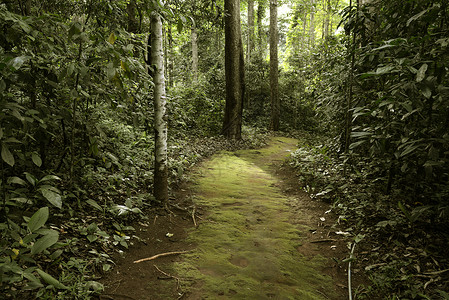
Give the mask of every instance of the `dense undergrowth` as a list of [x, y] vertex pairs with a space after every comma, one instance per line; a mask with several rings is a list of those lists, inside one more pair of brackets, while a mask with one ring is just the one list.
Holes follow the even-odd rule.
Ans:
[[[370, 278], [370, 285], [357, 287], [354, 292], [358, 299], [449, 299], [448, 290], [448, 282], [449, 254], [447, 246], [449, 241], [449, 223], [442, 212], [414, 200], [413, 195], [406, 194], [399, 188], [394, 188], [391, 194], [386, 194], [384, 181], [375, 179], [376, 173], [368, 166], [362, 163], [355, 166], [350, 166], [344, 163], [344, 159], [335, 154], [332, 146], [336, 144], [329, 138], [303, 133], [299, 149], [291, 155], [289, 164], [296, 169], [300, 187], [311, 195], [313, 199], [330, 203], [333, 211], [336, 215], [338, 224], [348, 233], [348, 259], [354, 259], [355, 269], [365, 273]], [[352, 258], [350, 253], [355, 242], [357, 246]], [[414, 203], [409, 205], [404, 203]]]

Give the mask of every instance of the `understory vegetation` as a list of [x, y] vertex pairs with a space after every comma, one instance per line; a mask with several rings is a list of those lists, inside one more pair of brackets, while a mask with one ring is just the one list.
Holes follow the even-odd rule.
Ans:
[[[174, 190], [181, 181], [189, 180], [188, 170], [204, 158], [222, 150], [264, 147], [270, 121], [269, 62], [267, 58], [267, 21], [268, 1], [257, 1], [255, 30], [242, 18], [243, 35], [253, 37], [252, 54], [246, 57], [243, 140], [229, 140], [221, 137], [226, 97], [222, 1], [105, 1], [35, 1], [29, 0], [0, 3], [0, 195], [0, 295], [13, 299], [88, 299], [101, 292], [102, 286], [97, 280], [115, 266], [111, 255], [125, 250], [138, 239], [134, 234], [133, 223], [146, 220], [148, 210], [165, 212], [153, 195], [154, 143], [153, 81], [147, 59], [148, 51], [149, 13], [157, 7], [161, 9], [164, 20], [168, 124], [168, 160], [170, 188]], [[280, 17], [280, 36], [281, 62], [279, 66], [280, 129], [301, 140], [299, 149], [290, 156], [289, 164], [298, 172], [299, 186], [317, 200], [329, 203], [339, 223], [345, 225], [351, 247], [357, 246], [351, 257], [369, 277], [371, 283], [354, 291], [358, 299], [449, 299], [449, 80], [448, 75], [449, 47], [448, 1], [398, 1], [372, 0], [363, 5], [345, 1], [292, 0], [287, 5], [291, 12]], [[199, 60], [196, 73], [192, 70], [192, 28], [197, 31]], [[241, 2], [243, 16], [251, 1]]]

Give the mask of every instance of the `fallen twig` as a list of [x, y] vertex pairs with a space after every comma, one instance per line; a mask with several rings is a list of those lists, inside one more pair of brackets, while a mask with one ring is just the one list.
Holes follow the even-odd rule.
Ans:
[[192, 212], [192, 216], [193, 222], [195, 227], [197, 227], [197, 224], [195, 218], [195, 212], [196, 208], [194, 205]]
[[428, 275], [438, 275], [449, 271], [449, 269], [445, 269], [443, 270], [432, 272], [427, 272], [421, 274]]
[[[352, 300], [352, 294], [351, 277], [351, 259], [350, 261], [349, 259], [348, 268], [348, 284], [349, 300]], [[350, 255], [350, 257], [352, 260], [354, 251], [356, 245], [355, 241], [352, 246], [352, 249]]]
[[334, 242], [338, 240], [332, 239], [323, 239], [321, 240], [317, 240], [309, 242], [312, 243], [321, 243], [330, 242]]
[[154, 266], [155, 268], [164, 275], [168, 277], [176, 280], [177, 284], [177, 290], [180, 290], [182, 293], [182, 289], [180, 283], [180, 279], [177, 277], [167, 273], [158, 268], [155, 264]]
[[175, 252], [170, 252], [158, 254], [150, 257], [141, 259], [134, 261], [134, 263], [139, 263], [141, 262], [153, 260], [160, 257], [172, 255], [183, 254], [190, 252], [191, 251], [177, 251]]

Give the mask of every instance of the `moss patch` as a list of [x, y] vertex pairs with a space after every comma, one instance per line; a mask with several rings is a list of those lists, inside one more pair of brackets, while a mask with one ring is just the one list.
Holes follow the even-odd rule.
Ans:
[[286, 150], [295, 150], [296, 140], [284, 138], [273, 138], [269, 146], [263, 149], [239, 151], [233, 153], [225, 152], [215, 156], [203, 166], [198, 177], [198, 184], [196, 192], [196, 203], [208, 211], [207, 219], [204, 219], [198, 228], [190, 232], [188, 239], [197, 245], [196, 249], [184, 257], [183, 261], [174, 264], [174, 268], [180, 278], [191, 279], [183, 282], [183, 287], [189, 289], [190, 299], [329, 299], [323, 295], [323, 291], [332, 290], [331, 279], [319, 273], [326, 260], [318, 256], [311, 259], [303, 256], [296, 250], [305, 234], [304, 229], [288, 222], [291, 216], [287, 198], [277, 186], [278, 181], [269, 171], [271, 164], [275, 161], [283, 160], [290, 153]]

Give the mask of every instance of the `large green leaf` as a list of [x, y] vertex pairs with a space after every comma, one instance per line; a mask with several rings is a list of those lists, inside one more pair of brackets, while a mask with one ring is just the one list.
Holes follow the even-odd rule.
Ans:
[[39, 275], [44, 281], [50, 285], [51, 285], [58, 289], [68, 289], [68, 287], [61, 283], [56, 279], [47, 273], [40, 269], [35, 270], [37, 271]]
[[7, 181], [9, 185], [10, 184], [13, 183], [18, 184], [24, 186], [28, 185], [27, 184], [26, 181], [25, 181], [22, 179], [18, 177], [14, 176], [15, 177], [9, 177]]
[[53, 205], [61, 209], [62, 207], [62, 200], [60, 194], [54, 191], [47, 188], [41, 188], [40, 190], [43, 196]]
[[12, 154], [6, 144], [2, 144], [1, 156], [3, 160], [4, 161], [9, 165], [12, 167], [13, 165], [14, 167], [15, 162], [13, 154]]
[[423, 64], [418, 71], [416, 76], [416, 80], [417, 82], [421, 82], [425, 77], [425, 74], [428, 68], [428, 65], [427, 64]]
[[42, 163], [42, 161], [38, 154], [34, 153], [32, 153], [32, 160], [33, 162], [36, 166], [41, 167]]
[[37, 240], [34, 244], [31, 249], [31, 254], [36, 254], [40, 253], [46, 249], [53, 245], [58, 241], [59, 237], [59, 233], [55, 230], [51, 230], [44, 236]]
[[49, 214], [49, 208], [47, 207], [42, 207], [35, 213], [33, 215], [30, 219], [28, 223], [28, 227], [31, 232], [33, 232], [37, 230], [43, 226], [46, 222], [48, 220]]

